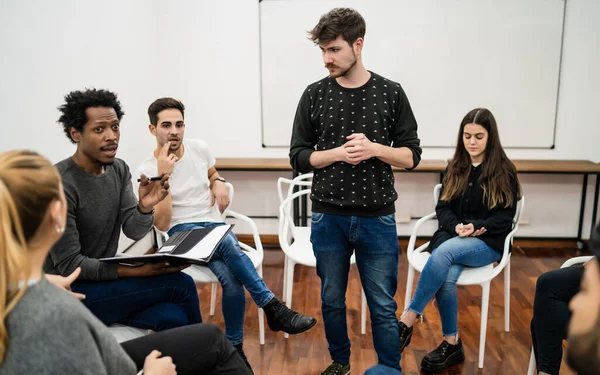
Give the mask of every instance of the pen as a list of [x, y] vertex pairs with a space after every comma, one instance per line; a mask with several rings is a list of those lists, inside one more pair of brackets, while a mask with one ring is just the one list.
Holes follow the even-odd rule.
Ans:
[[[149, 177], [148, 180], [151, 181], [159, 181], [163, 178], [159, 176], [160, 177]], [[141, 182], [142, 181], [139, 177], [137, 180], [137, 182]]]

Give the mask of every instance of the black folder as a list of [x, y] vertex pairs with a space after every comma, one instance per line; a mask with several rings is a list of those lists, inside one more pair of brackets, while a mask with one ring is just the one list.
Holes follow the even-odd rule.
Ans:
[[123, 255], [105, 258], [101, 258], [100, 261], [111, 263], [124, 264], [133, 266], [148, 263], [164, 262], [173, 265], [198, 264], [205, 264], [209, 262], [216, 249], [231, 230], [234, 224], [228, 224], [220, 226], [194, 229], [186, 231], [177, 232], [170, 237], [160, 248], [156, 253], [152, 254], [133, 256]]

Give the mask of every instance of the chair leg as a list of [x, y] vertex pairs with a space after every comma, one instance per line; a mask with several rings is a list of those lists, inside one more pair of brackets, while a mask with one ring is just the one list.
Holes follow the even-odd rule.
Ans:
[[364, 290], [361, 286], [361, 334], [364, 335], [366, 334], [366, 323], [367, 313], [366, 308], [367, 304], [366, 297]]
[[[258, 309], [259, 329], [259, 340], [261, 345], [265, 345], [265, 335], [264, 314], [264, 310], [260, 308]], [[262, 263], [257, 269], [257, 273], [262, 279]]]
[[[286, 306], [291, 309], [292, 303], [292, 292], [293, 288], [294, 270], [295, 263], [290, 259], [288, 257], [287, 264], [288, 262], [288, 267], [286, 277], [286, 289], [287, 289], [285, 294], [286, 300]], [[289, 334], [285, 333], [283, 337], [288, 338]]]
[[504, 328], [507, 333], [510, 329], [510, 283], [511, 267], [510, 258], [504, 270], [504, 310], [505, 326]]
[[259, 330], [259, 340], [261, 345], [265, 345], [265, 333], [264, 314], [264, 310], [258, 307]]
[[407, 310], [411, 301], [412, 290], [413, 286], [414, 278], [414, 274], [415, 272], [413, 268], [409, 263], [408, 265], [408, 273], [406, 285], [405, 298], [404, 305], [404, 309], [403, 311]]
[[532, 346], [528, 369], [527, 371], [527, 375], [534, 375], [536, 371], [536, 361], [534, 351]]
[[479, 355], [478, 367], [481, 369], [483, 366], [485, 353], [486, 335], [488, 315], [489, 302], [490, 290], [490, 282], [488, 281], [482, 285], [482, 300], [481, 321]]
[[283, 295], [282, 302], [286, 302], [287, 295], [287, 279], [288, 263], [288, 259], [287, 255], [284, 254], [284, 263], [283, 282]]
[[216, 299], [217, 291], [217, 283], [212, 283], [211, 286], [211, 290], [210, 309], [210, 316], [214, 316], [215, 312]]

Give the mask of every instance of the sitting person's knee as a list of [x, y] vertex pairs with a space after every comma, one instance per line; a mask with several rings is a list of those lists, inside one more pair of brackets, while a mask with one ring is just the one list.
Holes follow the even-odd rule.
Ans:
[[552, 289], [555, 283], [555, 279], [552, 271], [544, 273], [537, 279], [536, 286], [536, 295], [541, 295], [545, 294], [550, 290]]

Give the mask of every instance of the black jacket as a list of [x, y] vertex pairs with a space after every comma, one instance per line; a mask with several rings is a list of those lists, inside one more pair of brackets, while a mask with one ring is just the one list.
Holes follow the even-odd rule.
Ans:
[[[485, 226], [486, 232], [478, 237], [485, 242], [496, 251], [503, 252], [505, 238], [512, 229], [512, 221], [516, 212], [517, 202], [517, 182], [516, 178], [511, 179], [511, 183], [513, 195], [512, 205], [506, 209], [503, 204], [490, 210], [483, 200], [483, 189], [478, 181], [481, 174], [482, 166], [472, 167], [469, 177], [467, 189], [462, 196], [446, 203], [440, 199], [436, 206], [436, 212], [439, 224], [439, 228], [434, 234], [429, 247], [429, 251], [433, 250], [449, 239], [457, 236], [455, 228], [459, 223], [474, 225], [475, 231]], [[439, 197], [443, 195], [443, 185]]]

